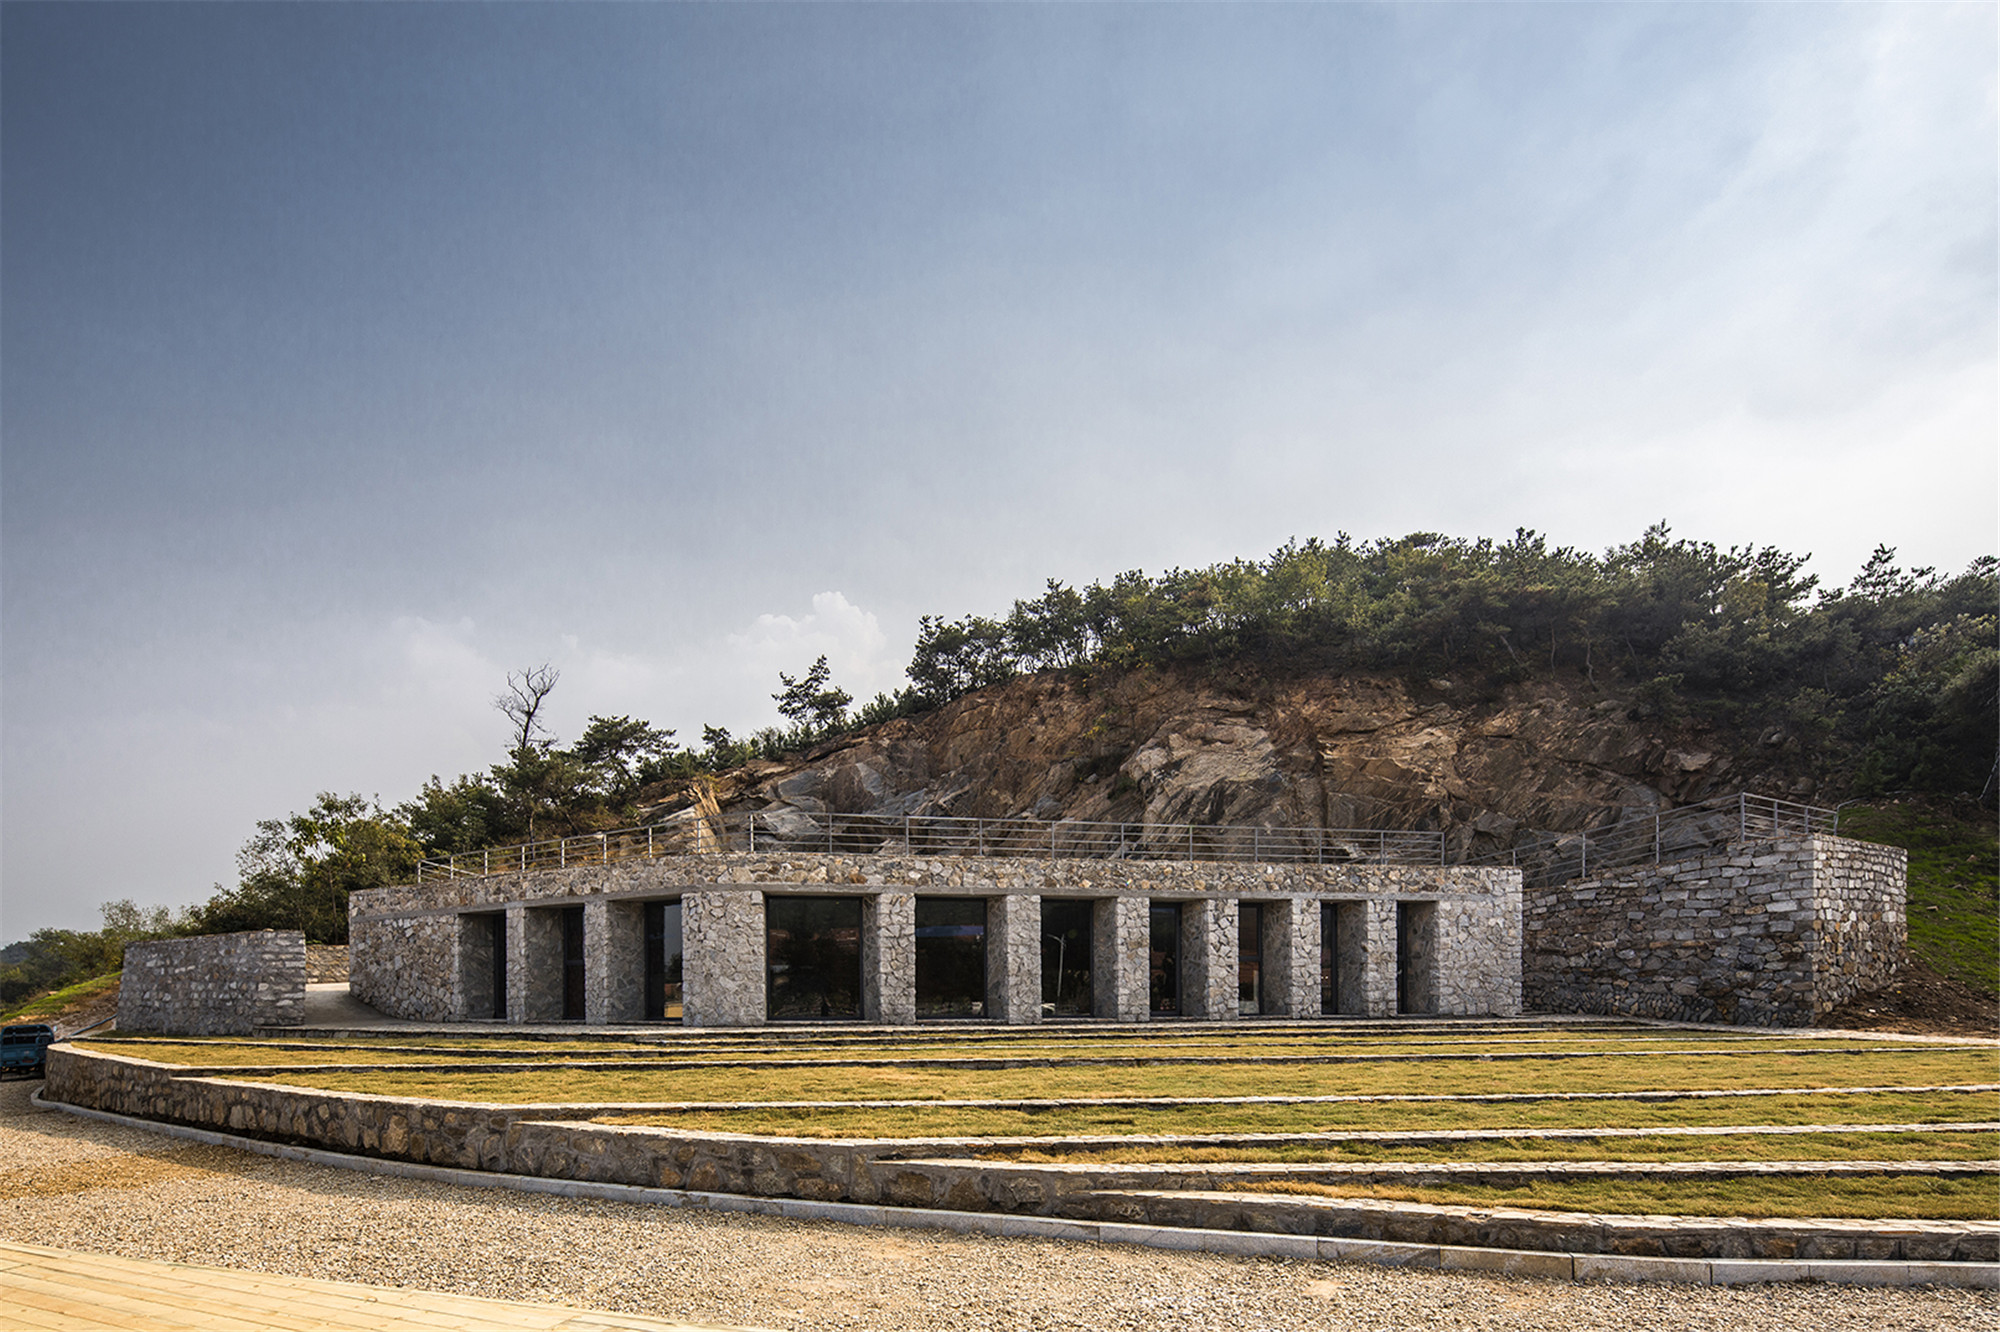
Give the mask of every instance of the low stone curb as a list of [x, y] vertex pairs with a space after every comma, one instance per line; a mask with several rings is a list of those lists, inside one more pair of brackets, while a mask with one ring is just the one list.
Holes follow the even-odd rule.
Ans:
[[1566, 1253], [1344, 1239], [1270, 1233], [1173, 1228], [1032, 1216], [770, 1198], [511, 1175], [373, 1158], [267, 1142], [48, 1101], [35, 1093], [33, 1104], [102, 1122], [277, 1158], [377, 1174], [477, 1187], [843, 1223], [941, 1229], [961, 1233], [1089, 1241], [1238, 1256], [1347, 1261], [1571, 1280], [1651, 1281], [1722, 1285], [1807, 1281], [1879, 1286], [1937, 1285], [1976, 1289], [2000, 1289], [2000, 1263], [1932, 1263], [1899, 1261], [1689, 1259]]
[[[1355, 1054], [1215, 1055], [958, 1056], [784, 1058], [688, 1057], [664, 1054], [643, 1058], [592, 1059], [557, 1056], [537, 1061], [464, 1058], [431, 1062], [264, 1065], [242, 1064], [192, 1066], [190, 1076], [264, 1076], [369, 1070], [430, 1073], [540, 1073], [554, 1070], [604, 1072], [707, 1072], [733, 1070], [846, 1069], [932, 1069], [980, 1071], [1090, 1067], [1218, 1066], [1288, 1066], [1450, 1062], [1506, 1063], [1587, 1059], [1909, 1054], [1895, 1047], [1822, 1049], [1757, 1047], [1753, 1049], [1703, 1048], [1633, 1051], [1624, 1050]], [[1983, 1047], [1946, 1047], [1925, 1053], [1971, 1053]]]

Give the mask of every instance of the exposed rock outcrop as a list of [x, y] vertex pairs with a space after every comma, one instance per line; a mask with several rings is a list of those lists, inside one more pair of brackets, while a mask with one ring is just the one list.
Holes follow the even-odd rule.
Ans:
[[[1810, 782], [1784, 769], [1785, 746], [1745, 746], [1635, 718], [1627, 701], [1579, 681], [1490, 687], [1459, 680], [1317, 675], [1275, 676], [1143, 670], [1027, 676], [968, 695], [939, 710], [844, 737], [788, 762], [758, 761], [717, 781], [717, 796], [729, 813], [759, 812], [759, 826], [782, 837], [808, 830], [822, 813], [1010, 817], [1273, 827], [1446, 829], [1454, 853], [1509, 845], [1523, 829], [1569, 831], [1746, 787], [1810, 797]], [[1754, 765], [1727, 757], [1730, 751], [1763, 755]], [[674, 807], [665, 800], [645, 812], [652, 819]]]

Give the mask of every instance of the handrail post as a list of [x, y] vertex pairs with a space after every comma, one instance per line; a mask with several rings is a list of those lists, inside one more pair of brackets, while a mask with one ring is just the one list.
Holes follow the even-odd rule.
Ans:
[[1195, 826], [1191, 823], [1187, 825], [1188, 833], [1188, 859], [1191, 864], [1195, 859]]
[[1260, 827], [1253, 825], [1253, 853], [1251, 863], [1256, 864], [1261, 862]]
[[1661, 863], [1662, 854], [1660, 814], [1656, 811], [1654, 820], [1655, 828], [1654, 842], [1655, 846], [1655, 862], [1656, 866]]
[[1747, 792], [1739, 792], [1738, 800], [1739, 808], [1739, 842], [1748, 842], [1747, 819]]
[[1049, 824], [1049, 859], [1052, 864], [1056, 856], [1056, 823], [1052, 820]]

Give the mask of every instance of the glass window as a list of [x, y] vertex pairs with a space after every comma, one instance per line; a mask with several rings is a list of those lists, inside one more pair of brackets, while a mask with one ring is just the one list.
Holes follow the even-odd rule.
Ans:
[[918, 897], [915, 904], [915, 964], [916, 1010], [919, 1018], [982, 1017], [985, 1011], [985, 985], [987, 901], [982, 898]]
[[1041, 905], [1042, 948], [1042, 1005], [1045, 1016], [1091, 1016], [1093, 1009], [1091, 952], [1094, 903], [1090, 901], [1044, 899]]
[[1178, 994], [1181, 911], [1179, 903], [1152, 903], [1149, 914], [1150, 934], [1150, 1011], [1155, 1014], [1173, 1015], [1181, 1012]]
[[649, 1020], [678, 1020], [682, 1017], [683, 976], [682, 910], [680, 901], [646, 903], [645, 908], [645, 948], [644, 1017]]
[[1262, 1011], [1261, 971], [1263, 907], [1259, 904], [1240, 903], [1238, 907], [1239, 963], [1239, 1015], [1259, 1015]]
[[767, 1012], [772, 1019], [795, 1018], [859, 1019], [860, 1013], [860, 979], [861, 900], [857, 897], [767, 897]]

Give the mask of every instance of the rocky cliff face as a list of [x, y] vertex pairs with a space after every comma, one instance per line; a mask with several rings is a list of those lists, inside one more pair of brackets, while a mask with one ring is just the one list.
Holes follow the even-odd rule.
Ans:
[[1225, 675], [1145, 670], [1123, 673], [1035, 675], [976, 692], [930, 714], [897, 720], [820, 747], [793, 762], [756, 762], [717, 783], [726, 811], [760, 811], [762, 824], [783, 837], [819, 813], [945, 815], [1291, 827], [1446, 829], [1453, 855], [1509, 845], [1523, 829], [1570, 831], [1739, 789], [1810, 799], [1813, 784], [1789, 769], [1790, 748], [1776, 731], [1748, 744], [1634, 719], [1627, 699], [1578, 682], [1544, 680], [1498, 688], [1450, 679], [1411, 682], [1390, 677]]

